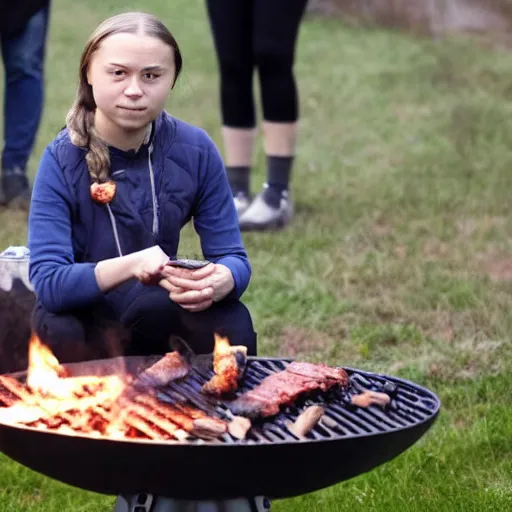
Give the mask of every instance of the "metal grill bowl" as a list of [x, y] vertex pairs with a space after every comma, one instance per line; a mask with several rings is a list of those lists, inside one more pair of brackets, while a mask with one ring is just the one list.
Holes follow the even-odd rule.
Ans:
[[[254, 425], [246, 440], [238, 441], [227, 434], [219, 441], [162, 442], [139, 440], [112, 440], [69, 435], [27, 427], [0, 424], [0, 450], [19, 463], [62, 482], [88, 490], [111, 495], [128, 495], [140, 492], [186, 500], [225, 500], [243, 496], [265, 495], [274, 498], [286, 498], [318, 490], [368, 471], [394, 458], [413, 444], [431, 427], [439, 412], [440, 402], [434, 393], [408, 381], [347, 368], [351, 383], [350, 390], [333, 394], [327, 398], [318, 395], [285, 410], [275, 417]], [[78, 363], [66, 365], [74, 375], [106, 375], [115, 373], [122, 362], [129, 373], [136, 374], [159, 359], [154, 357], [130, 357]], [[206, 411], [227, 409], [199, 394], [199, 388], [211, 375], [194, 370], [183, 382], [175, 382], [162, 391], [159, 399], [173, 401], [178, 396], [187, 398]], [[294, 421], [305, 404], [323, 401], [327, 407], [324, 421], [317, 425], [304, 441], [296, 438], [285, 428], [285, 422]], [[265, 376], [285, 368], [289, 361], [269, 358], [249, 358], [240, 393], [252, 388], [261, 382]], [[391, 406], [385, 409], [375, 406], [365, 409], [350, 406], [350, 395], [365, 389], [381, 390], [394, 388]], [[12, 375], [23, 381], [25, 373]]]

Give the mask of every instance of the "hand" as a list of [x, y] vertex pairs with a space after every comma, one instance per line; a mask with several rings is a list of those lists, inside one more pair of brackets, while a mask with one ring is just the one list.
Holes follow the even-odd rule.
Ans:
[[157, 284], [161, 279], [163, 270], [169, 259], [169, 258], [159, 246], [153, 246], [153, 247], [133, 253], [134, 260], [133, 273], [133, 277], [145, 284]]
[[229, 294], [234, 287], [234, 280], [231, 272], [225, 265], [211, 263], [204, 267], [196, 270], [183, 269], [170, 266], [166, 266], [162, 272], [163, 278], [159, 284], [169, 292], [171, 300], [179, 304], [185, 309], [195, 312], [204, 310], [211, 306], [213, 302], [219, 301]]

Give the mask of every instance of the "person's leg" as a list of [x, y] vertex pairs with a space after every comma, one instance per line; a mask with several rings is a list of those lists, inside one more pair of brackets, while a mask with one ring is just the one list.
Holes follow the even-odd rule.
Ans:
[[296, 43], [300, 24], [308, 0], [281, 0], [277, 2], [269, 0], [256, 0], [253, 33], [253, 48], [260, 82], [264, 119], [263, 123], [264, 149], [267, 156], [267, 181], [261, 194], [241, 218], [240, 225], [242, 229], [272, 229], [284, 226], [290, 219], [292, 212], [291, 203], [288, 193], [291, 171], [296, 148], [297, 124], [299, 115], [298, 96], [293, 70]]
[[146, 286], [144, 290], [131, 304], [121, 316], [120, 320], [123, 326], [131, 331], [131, 342], [127, 350], [127, 355], [142, 355], [163, 354], [172, 350], [169, 343], [169, 339], [172, 334], [180, 335], [180, 313], [181, 307], [170, 300], [168, 292], [159, 286]]
[[214, 332], [227, 336], [232, 344], [245, 344], [252, 355], [256, 352], [256, 339], [250, 315], [246, 307], [239, 301], [222, 301], [214, 304], [205, 311], [192, 313], [171, 301], [168, 294], [162, 287], [148, 287], [131, 305], [122, 316], [121, 321], [123, 325], [131, 331], [131, 344], [127, 353], [131, 355], [140, 355], [163, 354], [171, 350], [170, 339], [173, 335], [180, 337], [198, 354], [212, 352], [214, 344]]
[[182, 335], [196, 353], [209, 353], [213, 351], [214, 345], [214, 334], [227, 337], [231, 345], [245, 345], [248, 349], [248, 355], [257, 355], [257, 339], [250, 313], [244, 304], [237, 300], [223, 300], [200, 312], [192, 313], [182, 309], [181, 320], [183, 328]]
[[253, 76], [254, 64], [252, 56], [252, 8], [253, 0], [207, 0], [207, 9], [219, 67], [221, 104], [226, 170], [239, 215], [248, 207], [250, 192], [250, 173], [255, 135], [256, 119], [253, 92]]
[[45, 46], [49, 14], [49, 6], [42, 9], [32, 16], [22, 31], [13, 36], [1, 37], [2, 55], [5, 71], [4, 122], [4, 135], [5, 141], [2, 157], [2, 181], [5, 203], [10, 203], [16, 199], [23, 206], [28, 207], [30, 196], [26, 167], [37, 134], [43, 107], [43, 94], [44, 78], [43, 74]]
[[48, 346], [60, 363], [78, 362], [110, 356], [107, 349], [101, 346], [100, 342], [95, 335], [93, 340], [88, 336], [90, 316], [86, 311], [66, 314], [55, 314], [47, 311], [40, 301], [37, 301], [32, 314], [31, 328], [44, 344]]

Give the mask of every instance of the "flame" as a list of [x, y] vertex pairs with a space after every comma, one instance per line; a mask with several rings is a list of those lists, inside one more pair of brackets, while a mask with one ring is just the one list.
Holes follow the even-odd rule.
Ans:
[[214, 345], [214, 359], [213, 364], [215, 373], [219, 375], [233, 374], [236, 380], [236, 377], [238, 370], [234, 353], [234, 348], [230, 345], [229, 338], [221, 336], [214, 332], [215, 347]]
[[32, 405], [36, 405], [54, 413], [72, 408], [76, 410], [82, 410], [92, 405], [109, 401], [114, 402], [125, 390], [127, 382], [120, 375], [97, 376], [84, 376], [72, 377], [70, 372], [61, 365], [48, 346], [42, 343], [36, 334], [32, 334], [29, 344], [29, 362], [27, 374], [27, 387], [32, 393], [31, 397]]
[[232, 392], [237, 389], [239, 375], [244, 371], [240, 368], [236, 356], [239, 351], [245, 356], [247, 351], [246, 347], [240, 346], [231, 346], [228, 338], [214, 333], [214, 337], [215, 343], [213, 357], [213, 367], [215, 375], [201, 388], [203, 392], [216, 396], [220, 396], [223, 394]]
[[[184, 441], [191, 435], [206, 439], [219, 436], [228, 430], [224, 420], [209, 417], [203, 411], [158, 401], [152, 388], [137, 387], [137, 380], [123, 372], [111, 375], [73, 376], [69, 370], [61, 364], [49, 348], [33, 333], [29, 345], [29, 364], [25, 383], [10, 375], [0, 375], [0, 423], [19, 424], [69, 435], [83, 435], [116, 439], [140, 438]], [[219, 349], [229, 354], [229, 342], [225, 338], [219, 341]], [[155, 363], [146, 372], [159, 364]]]
[[228, 338], [220, 335], [216, 333], [214, 333], [215, 346], [214, 349], [214, 354], [223, 355], [231, 353], [231, 346]]
[[38, 336], [33, 333], [29, 342], [27, 382], [28, 387], [34, 392], [56, 396], [60, 396], [62, 392], [60, 384], [61, 377], [68, 377], [69, 373], [62, 367], [57, 359], [48, 347], [42, 343]]

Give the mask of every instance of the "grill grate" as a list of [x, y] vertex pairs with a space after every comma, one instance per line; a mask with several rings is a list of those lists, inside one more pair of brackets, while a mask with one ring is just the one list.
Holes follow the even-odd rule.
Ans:
[[[389, 432], [408, 428], [429, 420], [438, 408], [439, 404], [437, 397], [427, 390], [411, 385], [404, 381], [347, 368], [351, 384], [347, 390], [338, 389], [324, 393], [316, 393], [298, 401], [293, 405], [284, 409], [275, 417], [262, 420], [254, 420], [246, 439], [241, 441], [227, 434], [214, 441], [197, 440], [188, 442], [204, 443], [249, 444], [296, 442], [349, 438]], [[200, 393], [201, 386], [212, 376], [212, 372], [202, 372], [194, 368], [185, 381], [172, 383], [159, 393], [158, 398], [165, 402], [172, 403], [188, 401], [210, 415], [228, 418], [232, 416], [227, 406], [223, 403]], [[259, 385], [265, 377], [286, 368], [288, 361], [257, 358], [248, 361], [243, 380], [237, 396]], [[299, 440], [286, 427], [287, 422], [294, 422], [305, 407], [314, 404], [326, 406], [326, 412], [320, 421], [307, 436], [305, 440]], [[387, 392], [391, 397], [391, 403], [384, 409], [378, 406], [371, 406], [367, 408], [356, 407], [351, 404], [351, 396], [364, 390]]]

